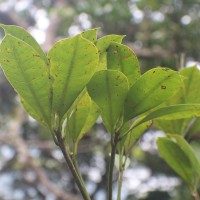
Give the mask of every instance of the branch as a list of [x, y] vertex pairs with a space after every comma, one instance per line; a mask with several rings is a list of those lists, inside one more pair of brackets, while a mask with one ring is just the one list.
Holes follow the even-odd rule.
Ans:
[[4, 141], [9, 141], [15, 148], [17, 152], [18, 158], [18, 160], [22, 169], [27, 169], [27, 167], [29, 167], [34, 171], [37, 176], [38, 181], [43, 185], [51, 192], [55, 195], [57, 199], [68, 200], [79, 200], [81, 199], [72, 194], [66, 193], [62, 191], [48, 179], [41, 167], [40, 167], [38, 163], [36, 163], [32, 157], [28, 152], [29, 152], [28, 147], [24, 139], [20, 136], [21, 132], [22, 125], [26, 118], [23, 110], [20, 108], [21, 109], [17, 109], [16, 115], [16, 119], [9, 122], [9, 130], [7, 134], [7, 139]]

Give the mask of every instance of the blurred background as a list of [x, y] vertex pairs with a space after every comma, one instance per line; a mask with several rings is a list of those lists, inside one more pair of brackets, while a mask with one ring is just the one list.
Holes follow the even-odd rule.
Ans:
[[[0, 0], [0, 23], [22, 26], [31, 33], [46, 53], [58, 39], [69, 37], [91, 28], [100, 27], [99, 36], [107, 34], [119, 34], [126, 35], [124, 43], [133, 49], [138, 57], [142, 72], [157, 66], [169, 67], [177, 70], [186, 66], [196, 65], [200, 67], [200, 0], [169, 0], [163, 1], [149, 0], [56, 0]], [[81, 199], [78, 191], [70, 174], [60, 151], [53, 142], [49, 133], [34, 120], [28, 116], [20, 104], [17, 95], [6, 80], [1, 70], [0, 73], [0, 200], [25, 200], [29, 199], [40, 200], [54, 200], [58, 199], [75, 200]], [[124, 180], [122, 192], [123, 200], [191, 200], [189, 192], [186, 186], [158, 155], [155, 142], [156, 138], [164, 134], [153, 127], [145, 133], [132, 152], [131, 164], [124, 174]], [[93, 200], [106, 200], [106, 175], [108, 162], [109, 144], [109, 136], [99, 119], [92, 130], [85, 136], [80, 145], [78, 160], [88, 189]], [[117, 172], [115, 175], [114, 191], [116, 191]], [[1, 29], [0, 38], [5, 33]]]

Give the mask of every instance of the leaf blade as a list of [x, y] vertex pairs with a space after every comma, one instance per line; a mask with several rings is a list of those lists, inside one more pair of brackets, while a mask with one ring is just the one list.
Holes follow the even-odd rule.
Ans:
[[103, 70], [95, 73], [95, 74], [92, 78], [87, 86], [88, 93], [101, 110], [101, 115], [105, 125], [108, 131], [111, 133], [115, 130], [117, 123], [120, 119], [123, 113], [123, 108], [124, 100], [128, 90], [128, 81], [124, 74], [118, 71], [108, 70]]
[[20, 96], [32, 107], [33, 111], [39, 114], [39, 115], [49, 127], [51, 123], [51, 89], [48, 70], [45, 62], [36, 51], [24, 42], [10, 35], [6, 35], [1, 43], [0, 52], [0, 60], [2, 68], [7, 78], [11, 84], [15, 89]]
[[[96, 47], [89, 41], [85, 39], [80, 35], [74, 37], [59, 41], [53, 46], [48, 55], [51, 63], [50, 73], [53, 78], [53, 103], [54, 111], [59, 115], [61, 119], [68, 110], [74, 101], [82, 91], [94, 73], [98, 62], [98, 55]], [[68, 54], [66, 54], [66, 50], [68, 50]]]
[[144, 74], [136, 82], [130, 89], [127, 96], [125, 104], [125, 122], [159, 105], [165, 101], [175, 93], [178, 89], [181, 82], [181, 78], [179, 74], [176, 72], [172, 70], [165, 68], [158, 67], [148, 71]]
[[173, 170], [177, 172], [184, 180], [185, 181], [190, 185], [192, 184], [192, 180], [191, 178], [193, 175], [191, 170], [192, 166], [189, 159], [179, 147], [178, 145], [169, 139], [167, 138], [158, 138], [157, 142], [158, 148], [159, 153], [164, 160], [171, 166]]
[[41, 57], [45, 62], [46, 63], [48, 63], [47, 58], [45, 54], [38, 43], [37, 42], [32, 36], [32, 35], [27, 32], [26, 30], [21, 27], [13, 25], [8, 25], [0, 24], [0, 28], [1, 26], [4, 30], [7, 36], [8, 34], [13, 36], [23, 41], [32, 47]]
[[138, 60], [136, 56], [132, 50], [128, 47], [122, 44], [116, 43], [117, 42], [112, 42], [108, 48], [107, 51], [107, 68], [113, 70], [118, 70], [125, 74], [129, 81], [131, 87], [134, 84], [135, 82], [140, 76], [140, 68]]

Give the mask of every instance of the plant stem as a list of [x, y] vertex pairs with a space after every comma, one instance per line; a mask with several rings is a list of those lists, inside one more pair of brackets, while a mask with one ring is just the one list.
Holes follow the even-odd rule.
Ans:
[[77, 143], [74, 143], [73, 148], [73, 153], [71, 157], [73, 163], [77, 173], [79, 176], [79, 178], [83, 185], [84, 185], [84, 182], [79, 169], [77, 162], [77, 157], [76, 159], [77, 153]]
[[118, 183], [118, 187], [117, 196], [117, 200], [121, 200], [121, 191], [123, 179], [123, 173], [125, 168], [124, 168], [126, 163], [126, 159], [124, 160], [123, 161], [124, 150], [124, 148], [121, 153], [120, 151], [119, 162], [119, 168]]
[[116, 133], [114, 136], [114, 139], [112, 135], [111, 142], [111, 154], [109, 166], [108, 182], [108, 200], [112, 200], [112, 196], [113, 182], [113, 173], [115, 158], [116, 151], [118, 140], [118, 136]]
[[69, 150], [66, 147], [60, 131], [56, 131], [55, 134], [57, 137], [58, 144], [63, 154], [66, 161], [71, 172], [78, 187], [81, 193], [84, 200], [91, 200], [91, 199], [88, 193], [84, 184], [81, 179], [80, 180], [79, 174], [76, 169], [76, 167], [75, 167], [71, 158]]
[[195, 200], [200, 200], [200, 199], [199, 195], [197, 191], [194, 191], [192, 194], [192, 195], [194, 199]]
[[122, 186], [123, 176], [124, 169], [123, 169], [119, 171], [118, 184], [118, 189], [117, 196], [117, 200], [121, 200], [121, 190]]

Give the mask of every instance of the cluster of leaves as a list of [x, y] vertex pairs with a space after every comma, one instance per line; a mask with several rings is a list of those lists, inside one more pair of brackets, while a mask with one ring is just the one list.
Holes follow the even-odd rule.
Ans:
[[[198, 115], [194, 117], [186, 119], [179, 119], [176, 117], [177, 120], [165, 120], [159, 119], [155, 121], [155, 126], [164, 131], [168, 137], [166, 138], [159, 138], [157, 142], [158, 144], [158, 149], [161, 155], [166, 161], [183, 179], [188, 185], [191, 191], [194, 195], [199, 186], [200, 182], [200, 146], [199, 135], [200, 125]], [[191, 104], [196, 103], [197, 105], [200, 101], [198, 82], [200, 78], [200, 71], [195, 67], [191, 67], [181, 70], [180, 72], [185, 78], [177, 94], [167, 101], [164, 105], [175, 104]], [[191, 109], [187, 111], [192, 114], [192, 110]]]
[[[66, 147], [76, 155], [77, 151], [78, 143], [83, 136], [93, 125], [100, 115], [107, 130], [111, 134], [112, 160], [118, 149], [118, 168], [123, 171], [126, 166], [127, 157], [124, 160], [124, 155], [128, 155], [131, 148], [144, 131], [151, 125], [151, 120], [156, 119], [179, 119], [200, 116], [200, 106], [199, 102], [173, 102], [165, 105], [161, 104], [166, 101], [171, 97], [179, 90], [184, 81], [184, 75], [167, 68], [157, 67], [152, 69], [141, 75], [138, 61], [133, 51], [128, 47], [121, 43], [124, 36], [116, 35], [108, 35], [101, 38], [97, 39], [97, 35], [98, 29], [92, 29], [81, 33], [76, 36], [58, 41], [50, 50], [46, 56], [41, 48], [30, 34], [20, 27], [1, 25], [5, 32], [5, 36], [0, 46], [0, 64], [7, 78], [18, 94], [24, 107], [30, 115], [43, 125], [49, 129], [53, 136], [55, 142], [63, 149], [63, 145], [59, 142], [63, 140]], [[178, 136], [173, 136], [173, 140], [167, 139], [160, 139], [158, 143], [161, 154], [167, 159], [166, 153], [169, 145], [177, 149], [182, 147], [185, 143], [179, 141]], [[196, 166], [198, 161], [194, 158], [189, 160]], [[188, 172], [183, 178], [190, 179]], [[198, 168], [194, 173], [200, 175]], [[184, 153], [185, 157], [190, 155]], [[82, 181], [78, 174], [81, 184]], [[195, 178], [195, 185], [197, 181]]]

